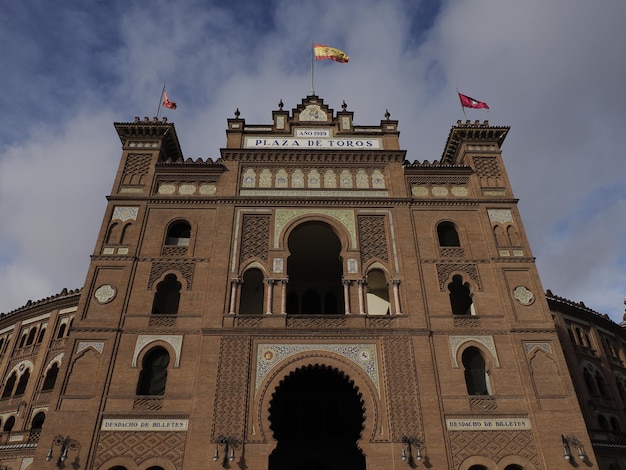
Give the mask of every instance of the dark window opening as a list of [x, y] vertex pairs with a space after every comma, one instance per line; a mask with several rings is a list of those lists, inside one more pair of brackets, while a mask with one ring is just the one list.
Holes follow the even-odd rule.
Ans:
[[31, 330], [29, 332], [28, 337], [26, 342], [26, 346], [28, 346], [32, 345], [35, 340], [36, 332], [36, 328], [31, 328]]
[[472, 299], [470, 289], [468, 283], [463, 284], [462, 276], [458, 275], [454, 275], [452, 281], [448, 286], [450, 300], [451, 304], [452, 312], [455, 315], [471, 315], [472, 311]]
[[42, 387], [42, 391], [52, 390], [56, 382], [59, 370], [57, 363], [53, 363], [49, 370], [47, 371]]
[[162, 347], [156, 347], [147, 353], [143, 361], [143, 366], [141, 371], [137, 388], [137, 395], [163, 395], [165, 391], [167, 376], [167, 368], [169, 364], [169, 353]]
[[598, 418], [598, 423], [601, 429], [604, 430], [609, 430], [608, 422], [604, 415], [599, 415]]
[[6, 432], [11, 432], [15, 424], [16, 419], [14, 418], [16, 417], [12, 416], [7, 419], [3, 428], [3, 431]]
[[261, 270], [255, 268], [253, 269], [248, 269], [243, 275], [241, 288], [239, 312], [241, 314], [263, 314], [264, 284], [264, 276]]
[[15, 396], [20, 396], [24, 394], [30, 377], [30, 369], [26, 369], [19, 379], [18, 384], [15, 391]]
[[473, 465], [467, 470], [488, 470], [487, 467], [486, 467], [482, 465]]
[[487, 385], [485, 361], [479, 349], [475, 347], [469, 347], [462, 353], [462, 360], [465, 370], [465, 378], [468, 395], [489, 395]]
[[179, 304], [182, 285], [177, 279], [176, 275], [172, 274], [167, 274], [162, 282], [157, 285], [157, 290], [154, 297], [152, 310], [152, 314], [157, 314], [174, 315], [178, 313]]
[[441, 222], [437, 227], [437, 231], [439, 243], [440, 247], [460, 247], [460, 242], [459, 238], [458, 233], [454, 225], [450, 222]]
[[37, 340], [37, 344], [40, 344], [43, 340], [46, 329], [45, 327], [42, 327], [39, 332], [39, 334]]
[[22, 348], [26, 345], [25, 344], [27, 337], [27, 333], [24, 333], [21, 337], [20, 342], [18, 347], [21, 348]]
[[593, 378], [590, 372], [586, 369], [584, 369], [583, 372], [583, 378], [585, 382], [586, 387], [589, 394], [594, 395], [597, 393]]
[[606, 382], [600, 371], [596, 371], [595, 377], [597, 384], [598, 390], [601, 396], [606, 397], [608, 397], [608, 391]]
[[57, 339], [60, 339], [64, 337], [67, 326], [64, 322], [63, 324], [61, 324], [57, 333]]
[[7, 398], [11, 396], [17, 380], [17, 373], [13, 372], [7, 380], [2, 394], [2, 398]]
[[616, 432], [620, 432], [622, 431], [621, 426], [619, 422], [616, 417], [611, 417], [610, 419], [611, 429]]
[[288, 245], [290, 253], [287, 263], [287, 273], [289, 280], [287, 287], [287, 314], [321, 314], [332, 315], [344, 313], [344, 300], [342, 278], [343, 272], [341, 254], [342, 246], [340, 241], [329, 225], [319, 222], [306, 222], [295, 228], [289, 236]]
[[38, 412], [34, 417], [31, 424], [31, 429], [36, 430], [41, 430], [45, 421], [46, 416], [44, 412]]
[[165, 245], [172, 246], [189, 246], [190, 239], [191, 235], [191, 228], [190, 223], [183, 221], [172, 224], [170, 227], [167, 234]]

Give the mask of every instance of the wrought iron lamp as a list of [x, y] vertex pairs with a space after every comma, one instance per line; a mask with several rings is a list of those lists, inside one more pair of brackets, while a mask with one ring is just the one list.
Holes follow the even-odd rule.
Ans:
[[[416, 437], [411, 437], [403, 436], [402, 441], [401, 460], [408, 463], [410, 465], [415, 463], [415, 461], [420, 462], [423, 460], [422, 450], [424, 449], [424, 442], [420, 439]], [[412, 453], [415, 452], [415, 455]]]
[[219, 446], [222, 446], [224, 456], [222, 460], [222, 466], [227, 469], [228, 462], [233, 462], [235, 459], [235, 450], [238, 446], [237, 440], [232, 437], [227, 437], [220, 435], [216, 443], [215, 454], [214, 452], [213, 460], [216, 462], [220, 460]]
[[57, 466], [58, 466], [67, 460], [69, 451], [80, 451], [80, 445], [78, 441], [70, 438], [70, 436], [57, 435], [53, 438], [50, 449], [46, 457], [46, 461], [50, 461], [54, 458], [53, 451], [55, 446], [61, 446], [59, 457], [57, 461]]
[[563, 447], [563, 453], [564, 459], [571, 462], [572, 460], [572, 456], [570, 448], [570, 445], [576, 447], [579, 459], [580, 458], [583, 462], [586, 458], [586, 454], [585, 454], [583, 445], [574, 434], [570, 434], [568, 435], [561, 435]]

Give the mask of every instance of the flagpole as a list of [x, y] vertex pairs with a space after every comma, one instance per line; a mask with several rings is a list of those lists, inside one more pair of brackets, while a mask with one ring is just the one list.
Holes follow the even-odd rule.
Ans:
[[163, 96], [165, 91], [165, 88], [166, 84], [164, 83], [158, 106], [156, 116], [158, 120], [161, 106], [163, 100]]
[[467, 121], [467, 119], [463, 104], [463, 103], [460, 96], [460, 92], [458, 91], [458, 87], [456, 88], [457, 94], [458, 95], [461, 105], [463, 114], [466, 121]]
[[315, 96], [314, 83], [314, 69], [315, 65], [314, 50], [314, 45], [312, 41], [311, 44], [311, 94]]

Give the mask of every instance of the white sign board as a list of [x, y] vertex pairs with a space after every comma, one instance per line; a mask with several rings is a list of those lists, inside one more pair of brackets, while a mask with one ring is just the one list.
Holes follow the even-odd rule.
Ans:
[[188, 431], [188, 419], [126, 419], [104, 418], [100, 430], [107, 431], [149, 431], [153, 432], [158, 431]]
[[483, 431], [506, 430], [531, 430], [530, 420], [526, 418], [474, 418], [468, 419], [450, 418], [446, 420], [446, 426], [448, 430], [455, 431], [459, 431], [463, 430], [470, 431]]

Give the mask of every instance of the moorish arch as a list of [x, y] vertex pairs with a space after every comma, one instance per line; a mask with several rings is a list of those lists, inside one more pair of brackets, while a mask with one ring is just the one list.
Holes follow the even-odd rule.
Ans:
[[276, 443], [275, 447], [269, 458], [268, 470], [338, 470], [348, 468], [355, 470], [366, 470], [365, 456], [359, 446], [359, 442], [364, 429], [365, 411], [361, 394], [350, 379], [337, 369], [326, 365], [310, 364], [291, 372], [281, 380], [272, 395], [269, 405], [269, 416], [270, 430]]
[[381, 415], [381, 403], [385, 402], [385, 390], [368, 377], [367, 373], [351, 360], [336, 354], [326, 351], [311, 351], [294, 355], [276, 365], [256, 389], [254, 404], [253, 419], [248, 432], [253, 432], [260, 441], [267, 443], [267, 456], [277, 447], [278, 442], [273, 436], [273, 430], [270, 418], [270, 409], [275, 398], [286, 378], [291, 376], [302, 377], [301, 373], [316, 367], [329, 369], [336, 375], [341, 377], [350, 384], [350, 388], [358, 399], [362, 413], [360, 439], [357, 444], [366, 456], [370, 450], [370, 443], [375, 439], [389, 439], [390, 424], [385, 417]]

